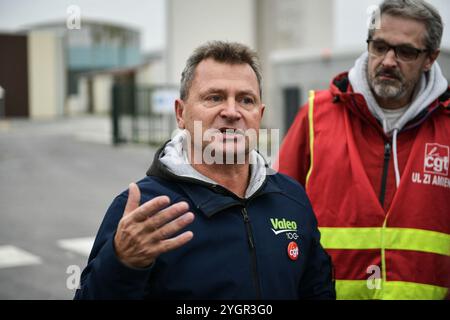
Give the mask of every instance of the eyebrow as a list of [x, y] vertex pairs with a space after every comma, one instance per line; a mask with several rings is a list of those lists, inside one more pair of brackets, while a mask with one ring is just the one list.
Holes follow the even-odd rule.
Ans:
[[205, 96], [213, 93], [217, 93], [224, 94], [225, 92], [225, 90], [217, 88], [210, 88], [204, 91], [200, 91], [200, 96]]
[[395, 44], [395, 45], [381, 38], [372, 38], [373, 41], [376, 41], [383, 42], [391, 46], [397, 47], [400, 46], [408, 46], [414, 48], [416, 48], [415, 45], [414, 45], [410, 43], [405, 43]]
[[[226, 95], [226, 90], [217, 88], [210, 88], [203, 92], [200, 92], [200, 96], [204, 96], [215, 93]], [[256, 98], [257, 96], [257, 94], [251, 90], [239, 90], [236, 95], [239, 96], [245, 95], [249, 95]]]

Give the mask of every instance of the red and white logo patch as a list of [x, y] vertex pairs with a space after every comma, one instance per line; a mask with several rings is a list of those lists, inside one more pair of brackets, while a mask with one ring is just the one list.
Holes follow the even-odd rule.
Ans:
[[289, 258], [294, 261], [297, 260], [299, 253], [299, 249], [297, 244], [295, 244], [297, 243], [293, 241], [288, 244], [287, 251]]
[[448, 176], [449, 164], [450, 153], [449, 146], [446, 146], [435, 143], [427, 143], [425, 147], [424, 172], [427, 173]]

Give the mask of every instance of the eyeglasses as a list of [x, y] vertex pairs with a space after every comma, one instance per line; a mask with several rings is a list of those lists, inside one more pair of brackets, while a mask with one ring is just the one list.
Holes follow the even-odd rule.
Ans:
[[382, 40], [377, 40], [369, 39], [367, 40], [368, 48], [368, 52], [373, 55], [379, 57], [383, 57], [392, 49], [394, 50], [396, 58], [399, 60], [407, 62], [416, 60], [421, 53], [429, 52], [429, 49], [420, 49], [413, 47], [409, 45], [402, 45], [394, 46], [389, 44]]

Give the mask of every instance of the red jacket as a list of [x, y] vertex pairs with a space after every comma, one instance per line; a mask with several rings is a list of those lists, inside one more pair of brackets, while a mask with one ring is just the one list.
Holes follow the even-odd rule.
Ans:
[[[384, 133], [382, 127], [370, 112], [362, 95], [353, 93], [346, 74], [342, 74], [335, 78], [329, 90], [320, 92], [312, 96], [308, 105], [300, 110], [281, 147], [279, 159], [279, 171], [291, 176], [304, 185], [317, 216], [322, 236], [322, 244], [332, 257], [335, 268], [337, 298], [424, 299], [444, 298], [448, 294], [450, 286], [450, 178], [448, 165], [450, 144], [450, 89], [403, 129], [397, 136], [397, 150], [398, 164], [401, 176], [400, 185], [396, 187], [391, 148], [392, 139]], [[378, 283], [372, 280], [379, 277]]]

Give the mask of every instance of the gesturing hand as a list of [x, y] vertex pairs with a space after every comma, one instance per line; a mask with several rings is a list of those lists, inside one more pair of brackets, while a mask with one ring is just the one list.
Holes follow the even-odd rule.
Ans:
[[129, 194], [125, 209], [123, 216], [118, 225], [118, 228], [114, 239], [114, 243], [117, 256], [125, 265], [133, 267], [142, 268], [151, 265], [156, 258], [162, 253], [175, 249], [183, 245], [192, 239], [193, 235], [192, 231], [187, 231], [173, 238], [170, 237], [191, 223], [194, 219], [194, 214], [188, 211], [189, 207], [186, 202], [181, 202], [168, 206], [171, 202], [167, 196], [159, 196], [139, 206], [140, 198], [140, 192], [138, 187], [135, 183], [131, 183], [129, 187]]

